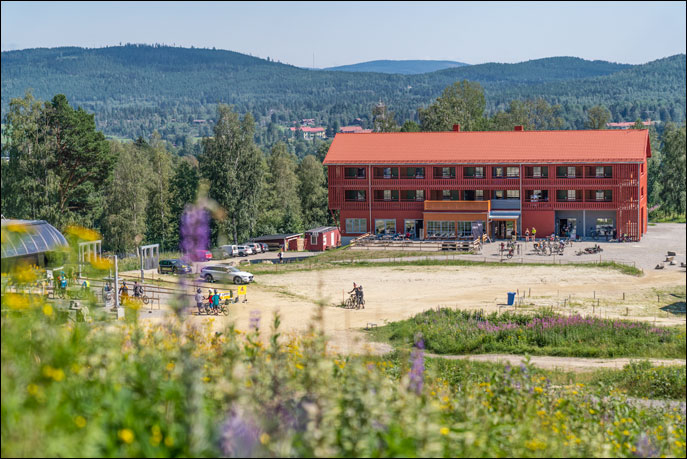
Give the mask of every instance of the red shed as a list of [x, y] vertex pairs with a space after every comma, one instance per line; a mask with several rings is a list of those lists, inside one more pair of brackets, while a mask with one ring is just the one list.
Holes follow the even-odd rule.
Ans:
[[310, 251], [323, 251], [330, 248], [340, 247], [341, 243], [341, 237], [339, 229], [336, 227], [321, 227], [312, 229], [305, 232], [305, 250]]

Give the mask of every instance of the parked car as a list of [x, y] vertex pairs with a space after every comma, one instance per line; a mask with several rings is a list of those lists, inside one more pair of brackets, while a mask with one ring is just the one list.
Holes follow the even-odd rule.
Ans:
[[255, 254], [260, 253], [262, 252], [262, 248], [260, 244], [258, 243], [253, 242], [249, 242], [245, 244], [245, 245], [251, 248]]
[[192, 272], [192, 267], [179, 259], [164, 259], [159, 261], [158, 273], [162, 274], [165, 273], [180, 274], [184, 274]]
[[269, 251], [269, 247], [267, 243], [260, 243], [263, 252], [267, 252]]
[[210, 265], [201, 269], [201, 275], [206, 282], [224, 281], [231, 282], [235, 284], [240, 284], [253, 282], [254, 276], [250, 273], [241, 270], [233, 266], [227, 265]]
[[232, 257], [239, 256], [238, 246], [236, 245], [223, 245], [219, 247], [223, 252], [225, 256], [225, 258], [228, 257]]
[[212, 259], [213, 258], [212, 254], [209, 250], [205, 250], [201, 249], [200, 250], [196, 250], [192, 253], [190, 254], [193, 261], [207, 261]]
[[237, 247], [239, 256], [244, 256], [251, 255], [254, 253], [251, 247], [250, 247], [246, 245], [240, 245], [238, 246]]

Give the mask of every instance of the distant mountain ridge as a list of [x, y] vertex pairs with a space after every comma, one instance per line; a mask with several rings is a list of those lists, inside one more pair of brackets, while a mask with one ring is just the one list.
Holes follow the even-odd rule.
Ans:
[[322, 70], [334, 71], [357, 72], [366, 72], [396, 74], [404, 74], [406, 75], [428, 73], [449, 68], [460, 67], [470, 65], [461, 62], [446, 60], [374, 60], [360, 63], [331, 67]]
[[95, 49], [73, 48], [33, 49], [2, 52], [1, 67], [2, 113], [6, 113], [11, 98], [23, 96], [30, 87], [35, 97], [46, 101], [59, 93], [65, 94], [71, 103], [95, 114], [97, 126], [109, 135], [133, 138], [158, 130], [163, 136], [210, 135], [210, 125], [194, 123], [196, 119], [211, 120], [216, 116], [216, 103], [232, 104], [239, 113], [251, 112], [262, 126], [267, 127], [270, 123], [285, 126], [304, 118], [313, 118], [322, 126], [348, 125], [358, 117], [368, 124], [373, 104], [381, 99], [396, 115], [398, 123], [417, 118], [417, 110], [430, 104], [447, 86], [464, 79], [479, 82], [484, 89], [488, 113], [506, 109], [513, 99], [540, 98], [562, 106], [566, 129], [582, 128], [586, 119], [586, 109], [601, 103], [610, 109], [613, 121], [633, 121], [639, 117], [680, 122], [685, 119], [685, 55], [681, 54], [638, 65], [619, 64], [568, 57], [554, 57], [513, 64], [491, 63], [465, 66], [418, 74], [393, 74], [320, 70], [314, 71], [230, 51], [141, 45], [127, 45]]

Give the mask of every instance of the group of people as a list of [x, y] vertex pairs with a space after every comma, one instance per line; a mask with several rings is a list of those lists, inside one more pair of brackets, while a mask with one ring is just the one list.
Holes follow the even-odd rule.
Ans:
[[354, 281], [353, 284], [353, 289], [347, 293], [354, 295], [355, 295], [356, 301], [363, 309], [364, 307], [364, 303], [363, 286], [361, 285], [357, 285]]
[[530, 234], [530, 229], [528, 228], [526, 229], [525, 234], [525, 241], [528, 242], [529, 242], [531, 236], [532, 241], [535, 241], [536, 239], [536, 228], [534, 227], [532, 227], [532, 231]]
[[[126, 283], [126, 281], [123, 281], [121, 286], [119, 290], [120, 297], [122, 301], [129, 298], [129, 288]], [[140, 299], [143, 295], [143, 287], [135, 280], [133, 288], [133, 295], [135, 299]]]
[[220, 296], [217, 289], [214, 290], [214, 294], [212, 289], [208, 290], [207, 302], [207, 306], [204, 307], [204, 298], [202, 295], [201, 290], [202, 289], [198, 288], [195, 295], [195, 299], [197, 306], [199, 314], [202, 314], [204, 309], [207, 312], [212, 311], [216, 315], [218, 315], [220, 311]]

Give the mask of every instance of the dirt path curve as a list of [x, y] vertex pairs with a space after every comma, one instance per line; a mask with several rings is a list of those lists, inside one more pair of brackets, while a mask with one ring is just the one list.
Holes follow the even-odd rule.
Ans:
[[[619, 369], [633, 361], [644, 360], [648, 360], [652, 365], [669, 366], [686, 365], [685, 360], [677, 359], [624, 358], [610, 359], [568, 357], [538, 356], [530, 356], [530, 363], [535, 366], [543, 369], [552, 370], [556, 369], [565, 371], [586, 372], [604, 368]], [[496, 354], [454, 355], [440, 355], [428, 353], [425, 356], [433, 358], [442, 358], [452, 360], [465, 359], [475, 361], [503, 363], [508, 363], [511, 365], [518, 365], [525, 362], [525, 357], [520, 355]]]

